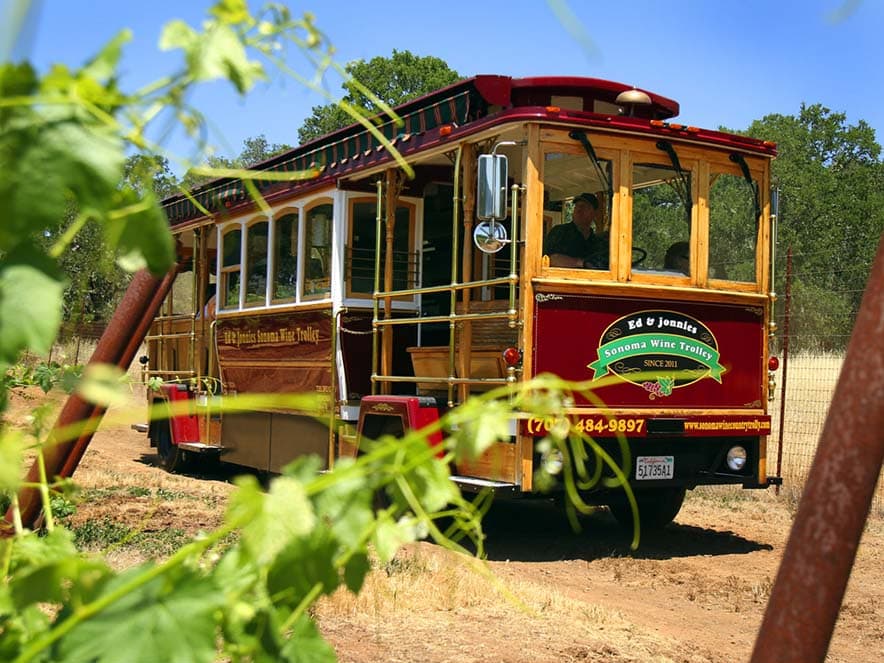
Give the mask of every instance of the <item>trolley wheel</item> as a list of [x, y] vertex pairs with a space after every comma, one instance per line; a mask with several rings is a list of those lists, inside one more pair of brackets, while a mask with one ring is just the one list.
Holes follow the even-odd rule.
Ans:
[[[673, 521], [682, 506], [686, 493], [686, 489], [682, 487], [650, 489], [635, 492], [639, 513], [639, 524], [642, 531], [653, 531], [661, 529]], [[611, 512], [618, 524], [625, 529], [631, 530], [633, 526], [633, 513], [629, 502], [621, 492], [610, 500], [608, 505]]]
[[157, 448], [161, 463], [164, 469], [171, 473], [179, 472], [183, 470], [187, 463], [187, 456], [186, 452], [176, 445], [172, 443], [172, 436], [169, 422], [160, 420], [157, 424]]

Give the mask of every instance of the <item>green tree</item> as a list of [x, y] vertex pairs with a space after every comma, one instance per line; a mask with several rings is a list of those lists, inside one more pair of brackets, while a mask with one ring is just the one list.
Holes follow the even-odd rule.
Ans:
[[[881, 160], [881, 147], [875, 138], [874, 131], [863, 119], [853, 126], [847, 123], [845, 114], [832, 111], [819, 104], [802, 105], [797, 116], [772, 114], [752, 123], [746, 133], [754, 137], [777, 142], [779, 154], [773, 165], [773, 183], [781, 191], [780, 206], [779, 247], [792, 247], [794, 254], [794, 289], [814, 299], [814, 306], [796, 305], [793, 309], [796, 331], [816, 336], [823, 349], [839, 349], [846, 340], [868, 278], [868, 272], [884, 227], [884, 164]], [[783, 293], [784, 270], [779, 268], [777, 291]]]
[[[130, 279], [127, 271], [118, 264], [113, 249], [106, 243], [102, 225], [97, 219], [90, 219], [73, 236], [65, 251], [59, 256], [58, 264], [68, 283], [63, 300], [63, 321], [77, 323], [109, 320]], [[146, 192], [159, 200], [177, 191], [178, 183], [165, 157], [153, 155], [135, 154], [126, 158], [123, 167], [120, 189], [134, 191], [142, 195]], [[78, 212], [72, 208], [58, 232], [48, 231], [42, 237], [47, 250], [67, 232], [77, 220]]]
[[[346, 64], [345, 71], [350, 77], [342, 86], [345, 92], [341, 100], [368, 118], [380, 113], [379, 105], [364, 92], [365, 88], [370, 89], [382, 101], [392, 107], [456, 82], [463, 78], [439, 58], [431, 56], [417, 56], [407, 50], [401, 51], [394, 50], [390, 57], [375, 57], [368, 61], [359, 60]], [[298, 132], [300, 142], [304, 143], [353, 123], [353, 118], [338, 102], [314, 107], [311, 116], [307, 118]]]
[[[217, 169], [222, 168], [230, 169], [243, 168], [248, 168], [293, 148], [289, 145], [283, 144], [269, 143], [264, 135], [261, 134], [257, 136], [246, 138], [243, 142], [242, 150], [238, 156], [231, 158], [218, 155], [210, 156], [207, 160], [208, 167]], [[179, 186], [189, 189], [205, 183], [213, 178], [206, 175], [198, 175], [188, 171], [182, 179]]]

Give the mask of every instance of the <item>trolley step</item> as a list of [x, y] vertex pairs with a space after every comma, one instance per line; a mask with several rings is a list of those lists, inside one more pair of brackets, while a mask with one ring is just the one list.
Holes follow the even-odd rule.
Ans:
[[198, 442], [180, 442], [178, 447], [186, 451], [201, 454], [211, 454], [215, 453], [220, 454], [223, 450], [221, 446], [210, 445]]
[[516, 484], [472, 477], [454, 475], [450, 478], [464, 490], [470, 492], [478, 492], [482, 490], [489, 489], [493, 492], [498, 493], [515, 494], [520, 492], [519, 486]]

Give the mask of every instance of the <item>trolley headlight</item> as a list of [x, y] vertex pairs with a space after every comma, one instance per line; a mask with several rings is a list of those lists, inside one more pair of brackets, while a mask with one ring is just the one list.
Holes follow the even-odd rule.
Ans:
[[555, 448], [547, 451], [542, 455], [541, 460], [543, 470], [550, 475], [558, 475], [562, 471], [564, 464], [563, 455], [560, 449]]
[[734, 446], [728, 450], [726, 460], [727, 465], [729, 469], [736, 472], [740, 471], [745, 467], [747, 460], [747, 452], [745, 448], [741, 446]]

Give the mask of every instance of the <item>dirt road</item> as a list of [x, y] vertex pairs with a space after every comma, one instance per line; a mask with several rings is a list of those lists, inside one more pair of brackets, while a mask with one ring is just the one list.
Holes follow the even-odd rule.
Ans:
[[[335, 595], [316, 610], [322, 631], [345, 662], [484, 662], [533, 663], [573, 661], [642, 661], [727, 662], [748, 660], [790, 528], [796, 502], [786, 494], [730, 491], [691, 492], [676, 523], [655, 538], [646, 538], [634, 553], [608, 513], [601, 511], [582, 520], [584, 531], [576, 534], [569, 527], [559, 506], [542, 501], [497, 504], [486, 520], [488, 562], [484, 566], [425, 542], [406, 549], [394, 562], [374, 572], [361, 596]], [[174, 530], [184, 537], [217, 524], [231, 488], [229, 471], [209, 476], [172, 476], [162, 471], [144, 435], [122, 427], [102, 429], [96, 436], [75, 478], [84, 498], [69, 523], [75, 529], [110, 523], [165, 535]], [[850, 663], [884, 661], [884, 519], [877, 513], [867, 525], [827, 661]], [[140, 553], [130, 549], [112, 553], [120, 564], [136, 561]], [[33, 405], [20, 398], [13, 405], [20, 415]]]

